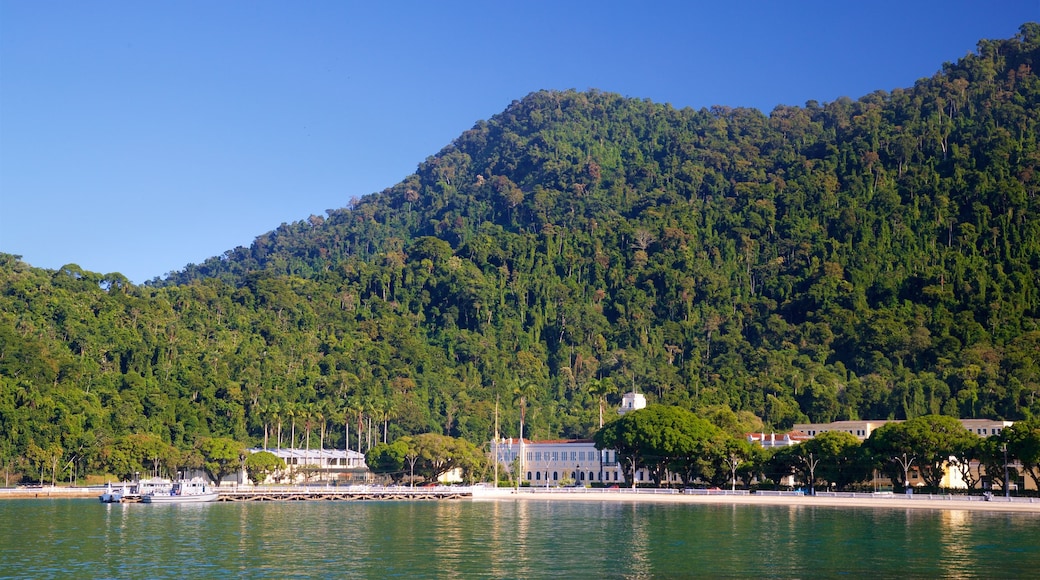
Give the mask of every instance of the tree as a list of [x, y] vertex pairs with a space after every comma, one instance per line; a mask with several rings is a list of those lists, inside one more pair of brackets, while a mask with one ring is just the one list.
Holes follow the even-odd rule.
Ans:
[[915, 455], [919, 458], [921, 474], [927, 486], [934, 488], [939, 488], [951, 456], [960, 448], [977, 442], [978, 436], [967, 430], [960, 421], [953, 417], [937, 415], [928, 415], [907, 420], [903, 424], [911, 439], [915, 444]]
[[475, 481], [477, 474], [482, 473], [486, 458], [475, 445], [465, 440], [437, 434], [429, 433], [399, 439], [407, 446], [406, 456], [414, 454], [417, 458], [414, 469], [416, 474], [426, 482], [435, 482], [442, 476], [456, 469], [460, 469], [464, 481]]
[[614, 449], [623, 466], [629, 466], [625, 471], [626, 480], [635, 486], [635, 472], [640, 468], [646, 468], [654, 482], [658, 485], [669, 468], [678, 472], [688, 485], [715, 466], [711, 454], [720, 433], [715, 426], [686, 409], [663, 405], [651, 405], [645, 408], [630, 412], [606, 425], [594, 435], [596, 449]]
[[866, 446], [880, 466], [898, 464], [902, 471], [888, 472], [905, 488], [908, 484], [908, 476], [911, 465], [917, 466], [925, 485], [938, 490], [951, 457], [957, 450], [976, 442], [977, 436], [967, 430], [959, 420], [948, 416], [928, 415], [901, 422], [888, 423], [872, 432]]
[[731, 481], [731, 490], [735, 490], [737, 475], [737, 471], [750, 460], [755, 456], [754, 451], [751, 443], [742, 438], [728, 438], [725, 444], [725, 460], [730, 469]]
[[223, 478], [236, 472], [241, 466], [245, 458], [246, 450], [244, 445], [232, 439], [216, 437], [210, 437], [201, 439], [196, 449], [201, 453], [203, 462], [202, 466], [213, 481], [219, 483]]
[[974, 490], [981, 480], [979, 471], [972, 468], [972, 463], [981, 464], [985, 456], [986, 439], [976, 437], [970, 439], [966, 438], [959, 442], [951, 453], [951, 467], [957, 469], [969, 491]]
[[180, 459], [180, 452], [174, 447], [155, 435], [144, 433], [128, 435], [117, 440], [103, 452], [104, 464], [123, 480], [129, 479], [136, 473], [151, 473], [155, 476], [176, 472], [176, 465]]
[[269, 476], [285, 468], [285, 463], [283, 459], [268, 451], [260, 451], [248, 455], [245, 460], [245, 468], [248, 474], [249, 478], [255, 485], [259, 485], [265, 482]]
[[798, 446], [800, 456], [805, 457], [811, 453], [819, 465], [814, 467], [810, 478], [818, 477], [842, 490], [855, 483], [863, 481], [869, 476], [871, 469], [870, 463], [862, 453], [860, 440], [850, 433], [839, 431], [829, 431], [818, 435]]
[[603, 411], [606, 397], [616, 392], [613, 382], [610, 378], [593, 378], [588, 380], [586, 384], [589, 394], [597, 398], [599, 410], [599, 428], [603, 428]]
[[763, 463], [763, 472], [766, 477], [777, 484], [778, 488], [780, 483], [783, 479], [796, 473], [801, 467], [803, 463], [797, 454], [798, 452], [797, 446], [786, 446], [767, 450], [767, 456]]
[[513, 401], [518, 404], [520, 413], [519, 433], [520, 447], [520, 452], [519, 456], [520, 460], [517, 483], [521, 483], [523, 478], [524, 462], [524, 457], [523, 444], [525, 437], [525, 424], [528, 399], [536, 394], [538, 390], [537, 384], [528, 379], [522, 378], [517, 378], [513, 393]]
[[1034, 418], [1028, 420], [1016, 422], [1011, 426], [1002, 430], [999, 437], [1007, 446], [1007, 450], [1011, 457], [1018, 459], [1026, 473], [1033, 479], [1035, 485], [1040, 489], [1040, 419]]
[[391, 444], [381, 442], [377, 444], [365, 454], [366, 462], [370, 471], [376, 474], [384, 474], [390, 476], [395, 484], [399, 484], [406, 474], [404, 468], [405, 460], [409, 453], [409, 448], [407, 440], [399, 440]]
[[917, 460], [916, 447], [905, 428], [904, 423], [889, 422], [873, 431], [865, 444], [874, 464], [886, 472], [892, 481], [904, 488], [909, 484], [909, 469]]

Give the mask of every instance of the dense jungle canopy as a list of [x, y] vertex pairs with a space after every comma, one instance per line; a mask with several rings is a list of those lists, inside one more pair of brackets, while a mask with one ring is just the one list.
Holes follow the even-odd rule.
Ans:
[[517, 436], [523, 401], [527, 437], [590, 437], [626, 390], [637, 389], [654, 401], [711, 414], [727, 408], [779, 430], [803, 420], [911, 418], [930, 414], [1015, 419], [1040, 415], [1040, 134], [1040, 24], [1030, 23], [1013, 39], [981, 41], [975, 52], [906, 88], [770, 111], [726, 108], [684, 109], [599, 91], [537, 91], [464, 133], [397, 185], [260, 236], [253, 243], [143, 285], [69, 265], [55, 271], [30, 267], [14, 255], [0, 253], [0, 460], [31, 477], [69, 461], [85, 471], [105, 472], [130, 435], [147, 434], [173, 448], [190, 449], [203, 437], [220, 437], [260, 446], [269, 437], [305, 444], [365, 449], [380, 440], [433, 432], [484, 444], [494, 433], [497, 407], [502, 436]]

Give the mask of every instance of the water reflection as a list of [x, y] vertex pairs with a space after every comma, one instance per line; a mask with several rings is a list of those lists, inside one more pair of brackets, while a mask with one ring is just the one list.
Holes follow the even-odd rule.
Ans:
[[[653, 566], [651, 560], [652, 553], [651, 534], [651, 527], [655, 524], [650, 521], [646, 510], [640, 510], [638, 505], [632, 504], [627, 507], [627, 512], [629, 527], [627, 547], [623, 540], [619, 548], [627, 557], [630, 567], [625, 570], [624, 577], [634, 579], [652, 577]], [[626, 538], [623, 529], [621, 538]]]
[[484, 578], [626, 577], [813, 577], [848, 576], [965, 577], [995, 573], [1003, 577], [1034, 577], [1040, 563], [1040, 518], [1033, 514], [997, 514], [916, 510], [710, 505], [653, 505], [626, 503], [511, 501], [468, 502], [277, 502], [167, 506], [120, 505], [104, 506], [95, 501], [10, 501], [0, 503], [0, 552], [0, 577], [119, 577], [382, 578], [398, 576]]
[[970, 515], [967, 511], [950, 510], [939, 513], [939, 540], [942, 551], [938, 563], [942, 570], [942, 575], [950, 579], [965, 578], [978, 575], [979, 568], [972, 552], [970, 542]]

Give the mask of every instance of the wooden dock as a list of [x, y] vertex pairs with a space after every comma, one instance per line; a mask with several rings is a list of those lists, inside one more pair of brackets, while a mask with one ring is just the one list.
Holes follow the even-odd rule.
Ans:
[[445, 486], [439, 487], [417, 487], [349, 486], [347, 487], [296, 487], [276, 488], [266, 487], [254, 488], [218, 489], [219, 496], [218, 501], [227, 502], [266, 501], [416, 501], [471, 499], [474, 494], [470, 488]]
[[[472, 488], [451, 486], [422, 487], [384, 486], [265, 486], [251, 487], [217, 488], [219, 502], [275, 501], [418, 501], [472, 499], [473, 493]], [[124, 493], [118, 503], [141, 503], [141, 496], [135, 493]], [[88, 495], [96, 496], [99, 490], [92, 490]]]

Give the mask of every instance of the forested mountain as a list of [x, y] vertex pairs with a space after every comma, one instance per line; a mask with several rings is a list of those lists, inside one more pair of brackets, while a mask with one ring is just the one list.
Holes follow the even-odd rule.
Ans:
[[47, 457], [79, 457], [101, 470], [127, 434], [146, 433], [183, 448], [205, 434], [257, 443], [289, 425], [341, 448], [345, 431], [370, 438], [434, 431], [482, 443], [492, 435], [497, 400], [503, 436], [516, 436], [520, 397], [528, 403], [529, 437], [588, 436], [599, 426], [600, 401], [615, 406], [619, 392], [635, 388], [656, 400], [718, 415], [734, 410], [779, 430], [801, 419], [908, 418], [929, 414], [1016, 419], [1040, 414], [1040, 150], [1038, 146], [1040, 25], [1027, 23], [1014, 39], [979, 42], [978, 50], [909, 88], [799, 107], [779, 106], [770, 113], [722, 107], [692, 110], [600, 92], [536, 92], [472, 127], [397, 185], [306, 221], [283, 225], [253, 243], [143, 286], [69, 265], [57, 271], [35, 269], [7, 254], [0, 263], [0, 456], [30, 471]]

